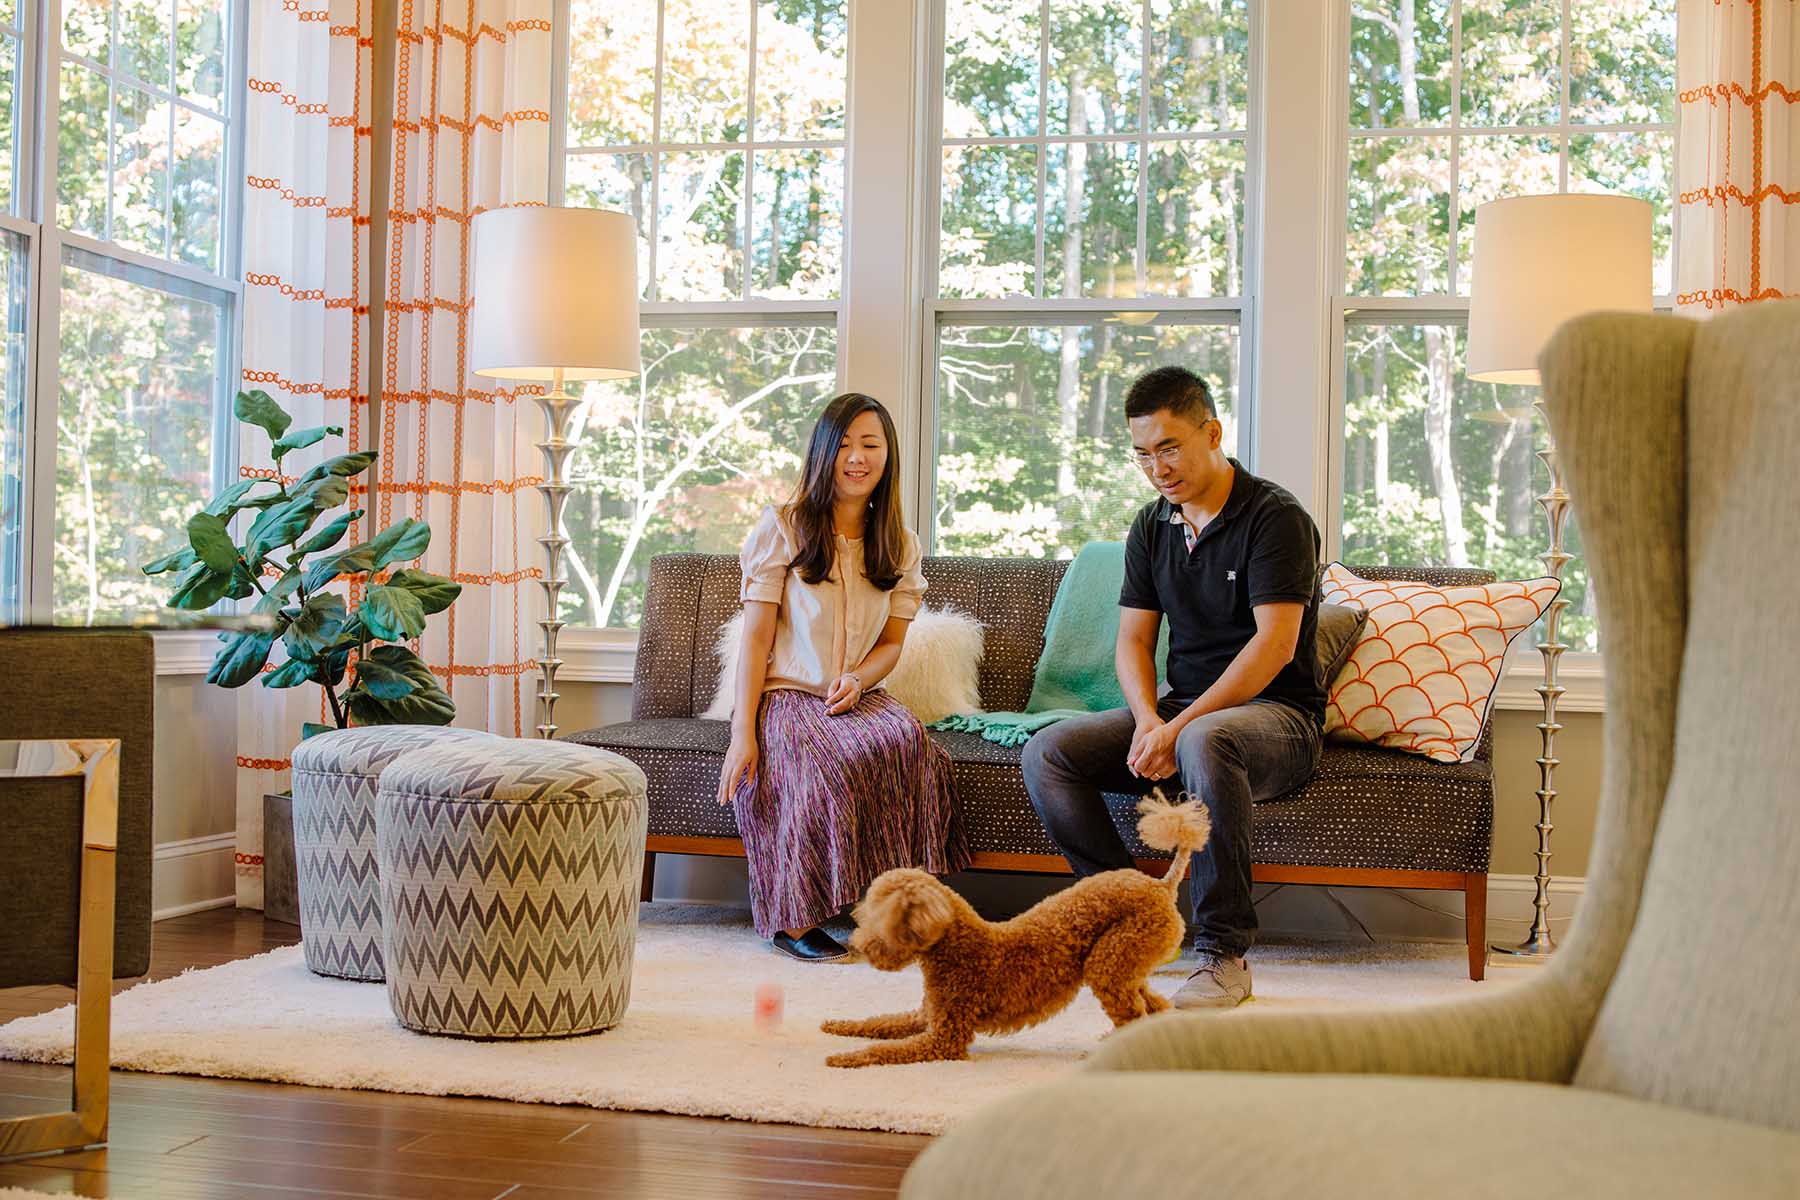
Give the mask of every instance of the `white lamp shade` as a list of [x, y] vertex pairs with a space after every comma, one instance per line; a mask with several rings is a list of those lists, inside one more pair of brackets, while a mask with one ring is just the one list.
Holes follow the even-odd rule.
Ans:
[[1465, 374], [1471, 379], [1499, 383], [1538, 384], [1537, 357], [1556, 328], [1572, 317], [1592, 311], [1650, 311], [1652, 300], [1651, 204], [1643, 200], [1616, 195], [1562, 194], [1506, 198], [1482, 204], [1477, 210]]
[[559, 369], [566, 379], [617, 379], [640, 373], [635, 221], [627, 214], [593, 209], [519, 207], [485, 211], [471, 221], [474, 260], [468, 368], [482, 376], [548, 382]]

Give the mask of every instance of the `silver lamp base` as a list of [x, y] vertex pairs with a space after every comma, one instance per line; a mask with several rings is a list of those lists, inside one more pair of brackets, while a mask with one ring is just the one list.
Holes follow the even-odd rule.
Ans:
[[[1506, 963], [1540, 962], [1549, 959], [1555, 948], [1548, 915], [1549, 908], [1551, 813], [1556, 794], [1553, 775], [1559, 762], [1555, 754], [1555, 735], [1564, 728], [1558, 720], [1557, 703], [1565, 690], [1557, 681], [1559, 660], [1568, 647], [1559, 641], [1560, 617], [1569, 604], [1560, 591], [1547, 607], [1544, 616], [1544, 637], [1537, 647], [1543, 659], [1543, 681], [1536, 690], [1543, 702], [1543, 716], [1537, 726], [1541, 737], [1541, 749], [1537, 764], [1540, 772], [1538, 838], [1533, 924], [1527, 937], [1519, 945], [1490, 945], [1490, 953]], [[1552, 442], [1537, 454], [1549, 472], [1549, 489], [1537, 499], [1547, 518], [1550, 536], [1548, 552], [1541, 556], [1547, 573], [1561, 581], [1565, 567], [1573, 557], [1564, 551], [1564, 530], [1569, 502]], [[1532, 405], [1541, 417], [1545, 415], [1541, 395]]]
[[560, 593], [568, 581], [563, 573], [563, 553], [569, 543], [563, 523], [564, 508], [571, 489], [566, 482], [565, 463], [575, 445], [566, 438], [571, 414], [579, 399], [564, 392], [564, 371], [557, 369], [549, 392], [535, 397], [547, 424], [547, 439], [536, 444], [544, 457], [544, 481], [536, 488], [544, 498], [548, 515], [548, 532], [536, 540], [546, 551], [546, 570], [539, 582], [543, 592], [545, 617], [538, 622], [542, 635], [542, 652], [538, 662], [540, 675], [538, 736], [543, 739], [555, 738], [554, 709], [557, 700], [556, 675], [563, 662], [557, 655], [557, 638], [565, 623], [559, 619]]

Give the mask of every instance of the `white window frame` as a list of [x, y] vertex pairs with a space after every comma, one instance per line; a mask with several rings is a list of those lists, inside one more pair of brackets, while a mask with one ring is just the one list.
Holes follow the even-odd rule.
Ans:
[[[945, 138], [943, 132], [945, 0], [926, 0], [921, 5], [926, 23], [922, 61], [915, 71], [926, 80], [916, 209], [921, 223], [914, 234], [923, 238], [918, 325], [914, 335], [918, 356], [914, 406], [919, 414], [914, 494], [907, 515], [930, 553], [935, 544], [935, 473], [938, 436], [936, 369], [937, 331], [944, 316], [998, 326], [1067, 325], [1071, 317], [1089, 316], [1094, 322], [1122, 310], [1196, 319], [1194, 324], [1236, 325], [1240, 341], [1232, 421], [1241, 459], [1255, 470], [1262, 450], [1257, 434], [1258, 355], [1253, 352], [1260, 270], [1257, 248], [1261, 238], [1259, 161], [1262, 155], [1261, 85], [1265, 49], [1264, 5], [1253, 0], [1247, 6], [1250, 55], [1244, 134], [1140, 131], [1113, 135], [1059, 135], [1047, 133], [1048, 96], [1040, 96], [1037, 134], [1013, 137]], [[1044, 183], [1051, 145], [1111, 143], [1137, 145], [1141, 152], [1157, 142], [1242, 140], [1246, 159], [1241, 295], [1234, 297], [1181, 297], [1142, 295], [1130, 298], [939, 298], [938, 289], [940, 254], [943, 148], [962, 144], [1034, 146], [1037, 151], [1039, 201], [1036, 222], [1035, 288], [1044, 291], [1046, 222]], [[1148, 178], [1147, 154], [1140, 153], [1138, 168], [1138, 249], [1146, 249], [1144, 193]], [[1050, 29], [1049, 0], [1040, 0], [1039, 73], [1045, 77]], [[1147, 59], [1140, 66], [1140, 85], [1146, 98], [1152, 69]], [[1149, 37], [1150, 1], [1144, 0], [1143, 35]], [[1215, 319], [1229, 313], [1233, 321]]]
[[[1328, 557], [1340, 550], [1344, 315], [1349, 308], [1381, 308], [1440, 318], [1466, 310], [1466, 300], [1391, 298], [1376, 301], [1344, 297], [1348, 131], [1346, 76], [1350, 10], [1344, 0], [1251, 0], [1251, 53], [1243, 296], [1234, 301], [1136, 298], [1132, 309], [1237, 314], [1241, 338], [1239, 443], [1245, 463], [1291, 490], [1318, 517]], [[838, 312], [838, 388], [864, 390], [887, 400], [908, 450], [904, 511], [916, 529], [932, 510], [935, 421], [934, 341], [939, 313], [992, 315], [1006, 322], [1115, 311], [1120, 304], [1106, 300], [941, 300], [934, 297], [940, 174], [942, 0], [851, 0], [843, 269]], [[595, 682], [631, 683], [637, 642], [634, 631], [570, 629], [563, 634], [566, 678]], [[1562, 712], [1602, 712], [1603, 669], [1599, 655], [1569, 654], [1561, 662]], [[1496, 699], [1502, 707], [1538, 710], [1539, 655], [1528, 646], [1515, 649]], [[771, 305], [731, 303], [715, 306], [720, 316], [744, 318]], [[553, 121], [553, 169], [560, 184], [563, 131]], [[566, 39], [566, 0], [558, 0], [556, 26]], [[557, 70], [566, 70], [566, 46], [558, 45]]]
[[[28, 319], [24, 440], [29, 456], [23, 465], [26, 515], [23, 526], [21, 605], [26, 622], [50, 623], [54, 606], [56, 417], [61, 395], [59, 371], [61, 274], [65, 246], [120, 263], [141, 274], [173, 280], [207, 292], [227, 308], [223, 345], [219, 346], [220, 382], [212, 423], [212, 480], [215, 491], [236, 478], [238, 444], [230, 396], [241, 376], [243, 163], [248, 33], [248, 0], [227, 0], [229, 44], [225, 47], [225, 83], [219, 117], [225, 129], [220, 198], [220, 270], [217, 274], [60, 228], [57, 224], [58, 113], [61, 70], [62, 0], [46, 0], [40, 5], [20, 5], [25, 15], [19, 70], [18, 205], [31, 219], [0, 214], [0, 225], [29, 239], [32, 303]], [[188, 674], [210, 662], [213, 636], [202, 632], [158, 633], [158, 674]], [[71, 56], [110, 80], [114, 72], [81, 56]], [[110, 213], [111, 134], [109, 112], [108, 153]], [[174, 195], [172, 179], [164, 216]]]
[[[850, 322], [849, 284], [854, 254], [850, 196], [880, 190], [872, 184], [861, 190], [850, 183], [856, 157], [851, 150], [860, 104], [869, 97], [858, 90], [855, 64], [859, 35], [868, 54], [869, 25], [882, 23], [887, 9], [851, 0], [847, 6], [846, 121], [842, 137], [802, 142], [757, 140], [755, 126], [755, 29], [759, 4], [750, 0], [751, 28], [744, 141], [728, 143], [669, 143], [662, 140], [660, 94], [655, 105], [650, 142], [591, 148], [597, 153], [647, 155], [653, 166], [649, 211], [656, 215], [659, 202], [657, 156], [668, 151], [741, 152], [745, 154], [744, 194], [739, 218], [743, 232], [743, 294], [734, 300], [670, 301], [655, 299], [659, 229], [648, 241], [648, 299], [639, 302], [642, 329], [751, 326], [794, 322], [830, 325], [838, 335], [836, 390], [845, 390], [848, 373], [844, 341]], [[845, 186], [843, 267], [837, 299], [780, 300], [754, 297], [754, 248], [751, 241], [755, 155], [760, 149], [843, 149]], [[580, 682], [631, 683], [634, 677], [638, 630], [631, 628], [570, 625], [559, 637], [559, 651], [564, 661], [559, 677]], [[550, 144], [550, 204], [563, 204], [569, 147], [567, 123], [569, 76], [570, 0], [552, 0], [552, 114]], [[642, 0], [656, 5], [659, 80], [665, 0]], [[894, 0], [893, 8], [905, 8], [910, 0]], [[872, 241], [866, 232], [859, 243]]]
[[[1467, 136], [1511, 135], [1556, 137], [1559, 144], [1558, 188], [1568, 188], [1570, 135], [1581, 133], [1671, 133], [1669, 180], [1671, 196], [1679, 196], [1679, 105], [1671, 123], [1577, 123], [1570, 121], [1570, 46], [1571, 0], [1561, 0], [1559, 120], [1555, 126], [1464, 126], [1461, 121], [1461, 0], [1452, 0], [1451, 120], [1449, 126], [1414, 129], [1393, 128], [1356, 136], [1437, 136], [1449, 139], [1451, 171], [1446, 294], [1427, 296], [1347, 296], [1347, 214], [1350, 135], [1347, 77], [1351, 20], [1349, 3], [1332, 0], [1307, 0], [1328, 5], [1331, 36], [1331, 124], [1337, 142], [1327, 193], [1332, 197], [1331, 290], [1329, 305], [1331, 369], [1328, 375], [1326, 504], [1318, 508], [1328, 559], [1341, 555], [1344, 485], [1345, 357], [1347, 317], [1354, 312], [1380, 313], [1406, 324], [1439, 324], [1467, 327], [1469, 296], [1456, 292], [1464, 265], [1459, 260], [1458, 236], [1460, 221], [1459, 166], [1461, 140]], [[1604, 713], [1604, 654], [1599, 652], [1568, 652], [1559, 660], [1558, 681], [1565, 691], [1557, 706], [1563, 712]], [[1520, 637], [1510, 649], [1494, 701], [1502, 709], [1541, 710], [1543, 701], [1536, 691], [1544, 668], [1533, 637]], [[1674, 308], [1673, 279], [1679, 252], [1679, 222], [1675, 222], [1669, 249], [1670, 291], [1652, 298], [1658, 311]]]

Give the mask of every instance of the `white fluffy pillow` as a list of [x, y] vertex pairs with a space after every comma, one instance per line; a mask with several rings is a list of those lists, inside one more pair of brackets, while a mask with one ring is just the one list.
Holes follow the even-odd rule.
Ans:
[[[957, 610], [920, 607], [903, 644], [897, 666], [882, 682], [880, 686], [926, 725], [951, 715], [981, 711], [978, 668], [984, 653], [984, 628], [978, 620]], [[741, 611], [722, 627], [714, 650], [723, 670], [714, 698], [701, 717], [726, 721], [733, 713], [738, 653], [741, 644], [743, 615]]]

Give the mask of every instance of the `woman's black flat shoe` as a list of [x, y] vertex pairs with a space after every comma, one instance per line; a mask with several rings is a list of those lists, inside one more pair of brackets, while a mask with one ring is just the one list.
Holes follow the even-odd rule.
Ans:
[[813, 927], [796, 938], [784, 932], [777, 932], [771, 940], [772, 946], [778, 951], [796, 960], [804, 962], [823, 962], [845, 959], [849, 954], [849, 950], [821, 928]]

